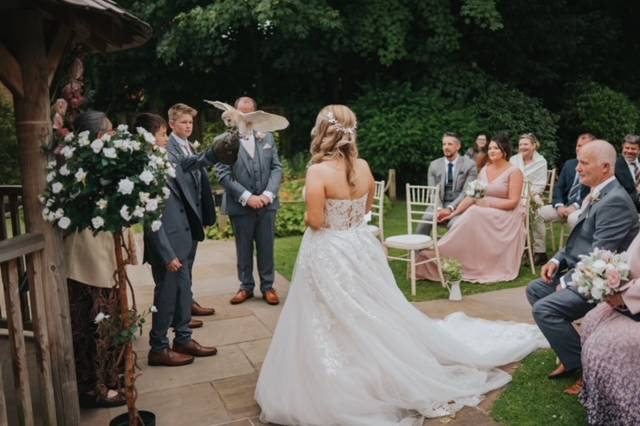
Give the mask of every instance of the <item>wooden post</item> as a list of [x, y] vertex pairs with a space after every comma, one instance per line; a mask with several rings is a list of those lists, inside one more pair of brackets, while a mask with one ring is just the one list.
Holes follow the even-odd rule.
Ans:
[[0, 426], [8, 426], [8, 417], [6, 400], [4, 396], [6, 391], [4, 388], [3, 375], [3, 368], [4, 360], [0, 358]]
[[44, 221], [41, 212], [42, 207], [38, 198], [45, 188], [45, 157], [40, 147], [50, 141], [52, 131], [49, 101], [49, 66], [45, 44], [42, 17], [40, 11], [25, 9], [20, 11], [15, 11], [7, 24], [11, 35], [10, 47], [21, 67], [24, 96], [14, 95], [15, 112], [24, 206], [27, 230], [43, 234], [45, 241], [42, 260], [47, 270], [39, 271], [40, 265], [33, 265], [43, 280], [44, 315], [49, 339], [54, 392], [56, 399], [56, 413], [59, 424], [79, 425], [79, 409], [69, 309], [69, 305], [61, 233]]
[[389, 198], [393, 201], [395, 202], [397, 198], [396, 185], [396, 170], [394, 169], [389, 169], [388, 174], [388, 180], [387, 182]]
[[[123, 249], [123, 236], [122, 232], [113, 233], [114, 241], [114, 245], [117, 269], [117, 285], [120, 309], [120, 314], [122, 319], [123, 329], [128, 332], [131, 328], [131, 318], [129, 314], [128, 293], [128, 283], [122, 251]], [[124, 374], [125, 382], [125, 387], [130, 426], [138, 426], [138, 411], [135, 404], [136, 400], [135, 377], [135, 358], [132, 347], [132, 342], [128, 339], [124, 350], [125, 370]]]

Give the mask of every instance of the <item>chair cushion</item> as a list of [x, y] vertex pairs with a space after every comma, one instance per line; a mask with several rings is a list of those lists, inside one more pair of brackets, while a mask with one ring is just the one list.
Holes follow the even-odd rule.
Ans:
[[429, 248], [433, 245], [432, 238], [426, 235], [418, 234], [405, 234], [403, 235], [399, 235], [393, 236], [386, 238], [384, 243], [387, 247], [392, 248], [402, 249], [409, 250], [416, 250]]
[[378, 236], [380, 232], [380, 230], [378, 226], [372, 225], [367, 225], [367, 229], [375, 236]]

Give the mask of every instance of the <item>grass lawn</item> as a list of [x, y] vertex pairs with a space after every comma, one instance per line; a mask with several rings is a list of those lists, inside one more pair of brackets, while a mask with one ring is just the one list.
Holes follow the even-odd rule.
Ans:
[[587, 425], [586, 412], [575, 397], [564, 394], [563, 390], [575, 382], [576, 378], [569, 378], [554, 380], [547, 379], [547, 374], [556, 367], [556, 357], [552, 350], [542, 350], [527, 357], [513, 375], [513, 380], [494, 405], [491, 412], [494, 419], [502, 424], [509, 426], [534, 426], [547, 424], [557, 426], [578, 426]]
[[[410, 281], [406, 275], [407, 262], [393, 261], [390, 264], [399, 287], [410, 301], [421, 301], [448, 298], [448, 292], [439, 282], [421, 281], [417, 282], [416, 296], [410, 296]], [[276, 249], [275, 254], [277, 271], [290, 280], [302, 236], [293, 236], [276, 239]], [[527, 285], [534, 277], [530, 270], [528, 263], [523, 262], [519, 277], [512, 281], [493, 284], [473, 284], [462, 282], [462, 288], [463, 295], [467, 295]], [[392, 209], [386, 211], [384, 226], [386, 236], [406, 233], [406, 205], [403, 201], [395, 203]]]

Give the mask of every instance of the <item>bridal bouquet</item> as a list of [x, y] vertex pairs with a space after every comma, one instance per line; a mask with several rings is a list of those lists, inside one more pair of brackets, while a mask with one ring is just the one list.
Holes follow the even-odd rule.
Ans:
[[605, 297], [621, 291], [622, 284], [629, 279], [630, 269], [627, 259], [626, 253], [617, 254], [610, 251], [596, 248], [593, 252], [588, 255], [580, 255], [581, 260], [578, 263], [572, 276], [572, 281], [574, 282], [578, 292], [588, 298], [591, 303], [603, 301]]
[[470, 182], [465, 190], [466, 195], [475, 199], [479, 199], [485, 196], [487, 185], [482, 182], [478, 180], [475, 180]]

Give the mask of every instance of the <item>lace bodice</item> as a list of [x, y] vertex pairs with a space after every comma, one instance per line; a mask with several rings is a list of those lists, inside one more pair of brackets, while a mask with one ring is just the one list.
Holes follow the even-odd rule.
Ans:
[[335, 230], [347, 230], [362, 225], [365, 221], [364, 217], [366, 208], [367, 194], [359, 198], [351, 200], [347, 199], [327, 199], [325, 202], [325, 228]]

